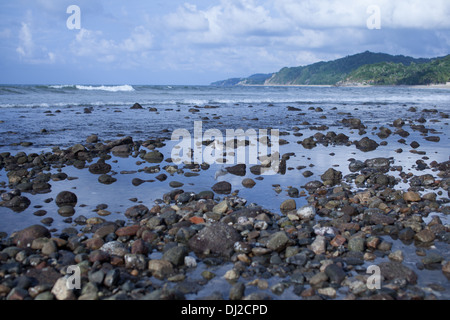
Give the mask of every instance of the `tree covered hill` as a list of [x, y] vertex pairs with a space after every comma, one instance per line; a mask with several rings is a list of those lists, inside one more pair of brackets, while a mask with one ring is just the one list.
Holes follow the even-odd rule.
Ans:
[[356, 83], [363, 83], [377, 85], [413, 85], [437, 83], [445, 83], [449, 81], [450, 74], [448, 64], [449, 56], [441, 58], [428, 59], [422, 58], [414, 58], [401, 55], [391, 55], [383, 53], [374, 53], [367, 51], [365, 52], [331, 61], [315, 63], [307, 66], [293, 67], [286, 67], [275, 73], [271, 74], [257, 74], [247, 78], [237, 78], [220, 81], [214, 83], [211, 85], [224, 86], [247, 85], [346, 85]]

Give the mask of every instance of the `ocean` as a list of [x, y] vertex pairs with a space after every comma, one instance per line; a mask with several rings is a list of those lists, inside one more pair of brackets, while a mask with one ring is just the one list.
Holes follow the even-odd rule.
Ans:
[[[194, 120], [202, 120], [204, 128], [217, 128], [221, 130], [229, 128], [250, 128], [259, 129], [271, 127], [282, 130], [290, 130], [294, 127], [306, 122], [336, 126], [343, 117], [355, 116], [372, 125], [391, 123], [393, 117], [407, 115], [410, 107], [420, 109], [435, 109], [439, 112], [447, 112], [450, 108], [450, 91], [446, 89], [418, 89], [411, 87], [372, 87], [368, 88], [316, 87], [225, 87], [200, 86], [147, 86], [126, 84], [113, 86], [91, 85], [0, 85], [0, 148], [12, 149], [15, 143], [32, 140], [34, 147], [65, 146], [80, 142], [80, 135], [97, 134], [106, 140], [121, 135], [129, 135], [141, 139], [154, 135], [160, 135], [162, 130], [171, 132], [179, 128], [192, 129]], [[189, 109], [196, 107], [204, 108], [206, 106], [213, 107], [201, 113], [202, 117], [196, 117]], [[145, 110], [129, 110], [136, 102], [143, 106]], [[323, 112], [313, 112], [317, 108], [322, 108]], [[154, 108], [155, 112], [148, 112], [149, 108]], [[326, 117], [318, 118], [326, 113]]]

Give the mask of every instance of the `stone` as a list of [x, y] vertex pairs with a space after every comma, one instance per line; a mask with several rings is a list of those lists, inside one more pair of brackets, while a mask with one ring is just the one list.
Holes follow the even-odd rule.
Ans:
[[408, 202], [417, 202], [421, 201], [421, 198], [419, 194], [415, 192], [411, 191], [409, 191], [403, 194], [403, 199]]
[[349, 239], [348, 243], [348, 247], [349, 251], [363, 252], [365, 247], [365, 239], [361, 237], [357, 236]]
[[140, 225], [133, 225], [131, 226], [127, 226], [120, 228], [115, 231], [115, 233], [118, 237], [125, 236], [135, 236], [139, 230], [140, 229]]
[[20, 248], [24, 248], [30, 246], [35, 239], [40, 238], [44, 238], [42, 237], [48, 238], [50, 237], [50, 233], [48, 229], [43, 226], [39, 225], [34, 225], [13, 234], [12, 237], [13, 242], [16, 246]]
[[75, 300], [76, 298], [74, 293], [73, 290], [69, 289], [67, 285], [68, 277], [62, 277], [57, 280], [52, 289], [51, 292], [55, 297], [58, 300]]
[[89, 172], [93, 174], [97, 174], [101, 175], [102, 174], [106, 174], [110, 172], [111, 170], [111, 165], [108, 164], [103, 162], [96, 162], [98, 163], [91, 164], [89, 167]]
[[335, 264], [331, 264], [327, 266], [325, 270], [325, 274], [328, 276], [329, 280], [332, 284], [336, 284], [340, 285], [345, 278], [346, 274], [342, 268]]
[[239, 283], [235, 283], [230, 289], [229, 298], [232, 302], [233, 301], [241, 300], [244, 295], [245, 291], [245, 285], [241, 282], [237, 282]]
[[423, 243], [427, 243], [431, 242], [435, 240], [435, 234], [431, 231], [428, 229], [424, 229], [419, 232], [415, 234], [414, 238], [418, 241]]
[[175, 266], [179, 266], [183, 265], [185, 257], [187, 256], [188, 252], [187, 248], [184, 246], [176, 246], [171, 248], [164, 252], [162, 259], [170, 262]]
[[231, 167], [225, 168], [226, 171], [231, 174], [238, 176], [245, 176], [246, 174], [246, 165], [244, 164], [238, 164], [236, 165]]
[[388, 256], [389, 259], [396, 262], [402, 262], [404, 260], [404, 256], [402, 251], [400, 250], [398, 250], [394, 252], [391, 252]]
[[106, 243], [99, 249], [102, 251], [112, 256], [113, 255], [121, 257], [128, 253], [128, 252], [125, 246], [122, 242], [116, 241], [111, 241]]
[[118, 284], [120, 280], [120, 273], [119, 269], [113, 269], [109, 271], [108, 271], [104, 279], [104, 285], [110, 288], [111, 288]]
[[256, 183], [253, 179], [249, 178], [247, 178], [242, 181], [242, 185], [246, 188], [253, 188], [256, 184]]
[[161, 163], [164, 159], [164, 157], [162, 153], [156, 150], [155, 150], [145, 154], [143, 158], [144, 160], [150, 163]]
[[342, 172], [336, 170], [332, 168], [329, 168], [321, 177], [321, 178], [324, 184], [327, 185], [333, 186], [340, 183], [342, 178]]
[[139, 103], [135, 103], [132, 107], [129, 108], [131, 109], [135, 109], [133, 110], [139, 109], [143, 109], [143, 108]]
[[266, 245], [266, 247], [274, 251], [279, 251], [283, 250], [286, 246], [289, 240], [289, 238], [285, 232], [284, 231], [280, 231], [270, 236], [270, 237]]
[[241, 241], [241, 236], [233, 227], [227, 224], [219, 222], [216, 222], [204, 228], [191, 238], [190, 238], [188, 243], [190, 248], [195, 252], [201, 254], [215, 253], [224, 256], [231, 256], [234, 250], [234, 243], [240, 241]]
[[320, 272], [316, 274], [309, 279], [309, 282], [312, 287], [319, 287], [323, 284], [322, 283], [328, 280], [328, 277], [326, 273], [324, 272]]
[[213, 213], [224, 214], [228, 211], [228, 205], [226, 200], [223, 201], [213, 207]]
[[417, 283], [417, 274], [412, 270], [402, 264], [402, 263], [392, 261], [388, 262], [384, 262], [379, 264], [380, 270], [381, 270], [381, 274], [385, 279], [389, 281], [394, 279], [398, 279], [405, 280], [409, 283], [413, 285]]
[[153, 276], [158, 279], [163, 279], [168, 276], [172, 274], [173, 274], [174, 270], [171, 262], [164, 260], [159, 260], [153, 259], [155, 260], [150, 260], [148, 264], [148, 268], [152, 273]]
[[398, 238], [401, 240], [406, 241], [411, 240], [414, 238], [415, 234], [414, 230], [410, 227], [407, 227], [403, 229], [398, 233]]
[[317, 255], [325, 253], [326, 249], [326, 239], [324, 236], [320, 235], [318, 235], [311, 245], [311, 250]]
[[73, 193], [69, 191], [61, 191], [57, 196], [55, 200], [55, 204], [56, 203], [58, 207], [66, 206], [70, 206], [74, 207], [77, 203], [78, 200], [76, 195]]
[[305, 220], [312, 219], [315, 217], [316, 212], [314, 207], [310, 206], [305, 206], [303, 207], [297, 211], [297, 214], [300, 218], [301, 219]]
[[98, 181], [103, 184], [109, 185], [117, 181], [117, 179], [111, 176], [106, 174], [103, 174], [99, 176]]
[[138, 205], [128, 208], [125, 213], [125, 216], [133, 219], [141, 217], [148, 213], [149, 211], [148, 207], [145, 207], [147, 206], [140, 204], [142, 205]]
[[223, 181], [215, 184], [212, 188], [213, 191], [218, 194], [230, 194], [231, 192], [232, 186], [229, 182]]
[[141, 254], [131, 253], [129, 254], [125, 254], [124, 259], [126, 268], [133, 269], [143, 270], [145, 269], [147, 265], [147, 261], [145, 255]]
[[359, 141], [357, 141], [355, 142], [356, 148], [364, 152], [369, 152], [377, 149], [379, 145], [377, 142], [367, 137], [365, 137]]
[[293, 199], [289, 199], [287, 200], [286, 200], [280, 205], [280, 209], [282, 213], [286, 213], [293, 210], [296, 210], [296, 201]]

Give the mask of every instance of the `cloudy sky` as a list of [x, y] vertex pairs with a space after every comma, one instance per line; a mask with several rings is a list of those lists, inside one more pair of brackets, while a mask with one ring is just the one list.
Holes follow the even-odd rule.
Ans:
[[[0, 2], [0, 83], [8, 84], [208, 84], [213, 81], [259, 73], [275, 72], [285, 66], [298, 66], [334, 59], [368, 50], [417, 57], [435, 57], [450, 54], [450, 0], [444, 0], [233, 0], [172, 0], [168, 1], [150, 0], [16, 0]], [[66, 11], [71, 4], [80, 7], [80, 19]], [[68, 29], [68, 25], [80, 22], [79, 29]]]

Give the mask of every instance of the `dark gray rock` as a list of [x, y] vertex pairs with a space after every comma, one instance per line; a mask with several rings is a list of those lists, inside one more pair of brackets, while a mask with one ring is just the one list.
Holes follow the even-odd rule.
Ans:
[[360, 140], [355, 142], [356, 148], [364, 152], [369, 152], [377, 149], [379, 145], [377, 142], [367, 137], [365, 137]]
[[223, 181], [215, 184], [212, 188], [212, 189], [215, 193], [222, 194], [230, 194], [231, 192], [232, 187], [230, 183], [225, 181]]
[[391, 262], [384, 262], [379, 265], [381, 271], [381, 275], [388, 281], [395, 279], [399, 279], [404, 280], [411, 284], [417, 284], [417, 274], [412, 270], [402, 264], [402, 263], [390, 261]]
[[325, 272], [329, 278], [329, 279], [331, 283], [340, 285], [345, 278], [346, 276], [346, 274], [342, 268], [335, 264], [330, 264], [327, 268], [326, 266]]
[[232, 227], [226, 224], [218, 222], [206, 227], [200, 231], [197, 235], [193, 236], [189, 241], [189, 247], [195, 252], [199, 254], [206, 254], [211, 253], [216, 254], [227, 257], [230, 257], [234, 250], [234, 243], [241, 240], [240, 234]]

